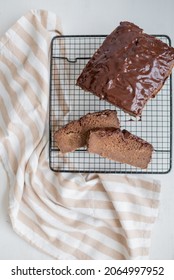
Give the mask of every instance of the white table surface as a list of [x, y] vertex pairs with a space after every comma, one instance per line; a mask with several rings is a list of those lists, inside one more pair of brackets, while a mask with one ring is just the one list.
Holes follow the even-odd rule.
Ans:
[[[62, 24], [64, 34], [108, 34], [118, 25], [120, 21], [126, 20], [131, 21], [143, 28], [147, 33], [156, 34], [166, 34], [170, 36], [174, 46], [174, 20], [173, 16], [174, 8], [174, 0], [94, 0], [32, 0], [28, 1], [18, 0], [0, 0], [0, 36], [21, 16], [31, 9], [45, 9], [55, 12], [60, 19]], [[174, 212], [174, 168], [168, 175], [153, 175], [154, 178], [161, 181], [162, 188], [159, 215], [153, 230], [150, 259], [174, 259], [174, 220], [173, 216]], [[8, 214], [8, 181], [5, 172], [0, 162], [0, 259], [50, 259], [50, 257], [44, 254], [30, 245], [19, 237], [12, 229]]]

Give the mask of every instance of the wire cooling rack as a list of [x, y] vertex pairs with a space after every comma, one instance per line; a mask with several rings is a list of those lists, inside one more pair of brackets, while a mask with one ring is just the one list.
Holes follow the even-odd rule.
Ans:
[[[50, 132], [49, 154], [50, 168], [54, 171], [62, 172], [109, 173], [145, 173], [162, 174], [170, 172], [172, 161], [172, 81], [171, 76], [167, 79], [162, 89], [154, 99], [149, 100], [143, 112], [141, 119], [135, 119], [107, 102], [102, 100], [90, 93], [85, 92], [76, 85], [76, 81], [83, 68], [96, 50], [102, 43], [106, 36], [61, 36], [53, 38], [51, 46], [50, 100], [49, 124]], [[94, 154], [89, 154], [85, 148], [81, 148], [72, 153], [62, 154], [57, 147], [54, 138], [55, 131], [72, 120], [78, 119], [82, 116], [90, 112], [100, 111], [106, 109], [116, 109], [119, 117], [122, 129], [124, 128], [136, 135], [146, 140], [153, 145], [154, 150], [151, 162], [146, 170], [142, 170], [129, 165], [116, 162], [106, 159]], [[163, 35], [153, 35], [170, 45], [170, 37]]]

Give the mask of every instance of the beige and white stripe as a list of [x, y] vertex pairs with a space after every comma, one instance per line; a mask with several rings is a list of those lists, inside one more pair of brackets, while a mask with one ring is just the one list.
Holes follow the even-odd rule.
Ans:
[[160, 189], [159, 184], [153, 180], [143, 176], [74, 174], [54, 173], [49, 169], [48, 158], [48, 107], [49, 85], [49, 60], [50, 42], [53, 35], [60, 32], [60, 24], [54, 14], [44, 11], [33, 10], [20, 19], [0, 40], [0, 157], [8, 175], [10, 188], [9, 213], [14, 230], [23, 238], [56, 259], [140, 259], [147, 258], [149, 254], [150, 243], [152, 227], [158, 214]]

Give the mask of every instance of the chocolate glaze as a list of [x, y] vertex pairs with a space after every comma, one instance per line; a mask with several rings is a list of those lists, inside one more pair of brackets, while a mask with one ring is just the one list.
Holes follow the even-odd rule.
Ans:
[[170, 47], [166, 44], [152, 36], [146, 34], [137, 26], [128, 22], [121, 22], [119, 26], [109, 35], [108, 35], [99, 49], [95, 53], [85, 67], [78, 79], [77, 84], [83, 89], [91, 92], [99, 97], [121, 108], [132, 115], [136, 116], [141, 115], [142, 110], [149, 98], [154, 97], [163, 85], [166, 79], [170, 74], [174, 65], [174, 48]]

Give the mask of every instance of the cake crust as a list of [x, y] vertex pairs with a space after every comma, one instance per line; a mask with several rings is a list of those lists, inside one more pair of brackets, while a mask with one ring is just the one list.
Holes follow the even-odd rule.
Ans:
[[153, 36], [144, 33], [142, 29], [130, 22], [121, 22], [119, 26], [109, 35], [106, 38], [103, 43], [86, 65], [82, 72], [77, 80], [77, 85], [81, 87], [83, 90], [88, 91], [120, 108], [131, 115], [136, 116], [140, 116], [144, 107], [148, 100], [156, 95], [162, 87], [165, 81], [170, 74], [174, 65], [174, 49]]

